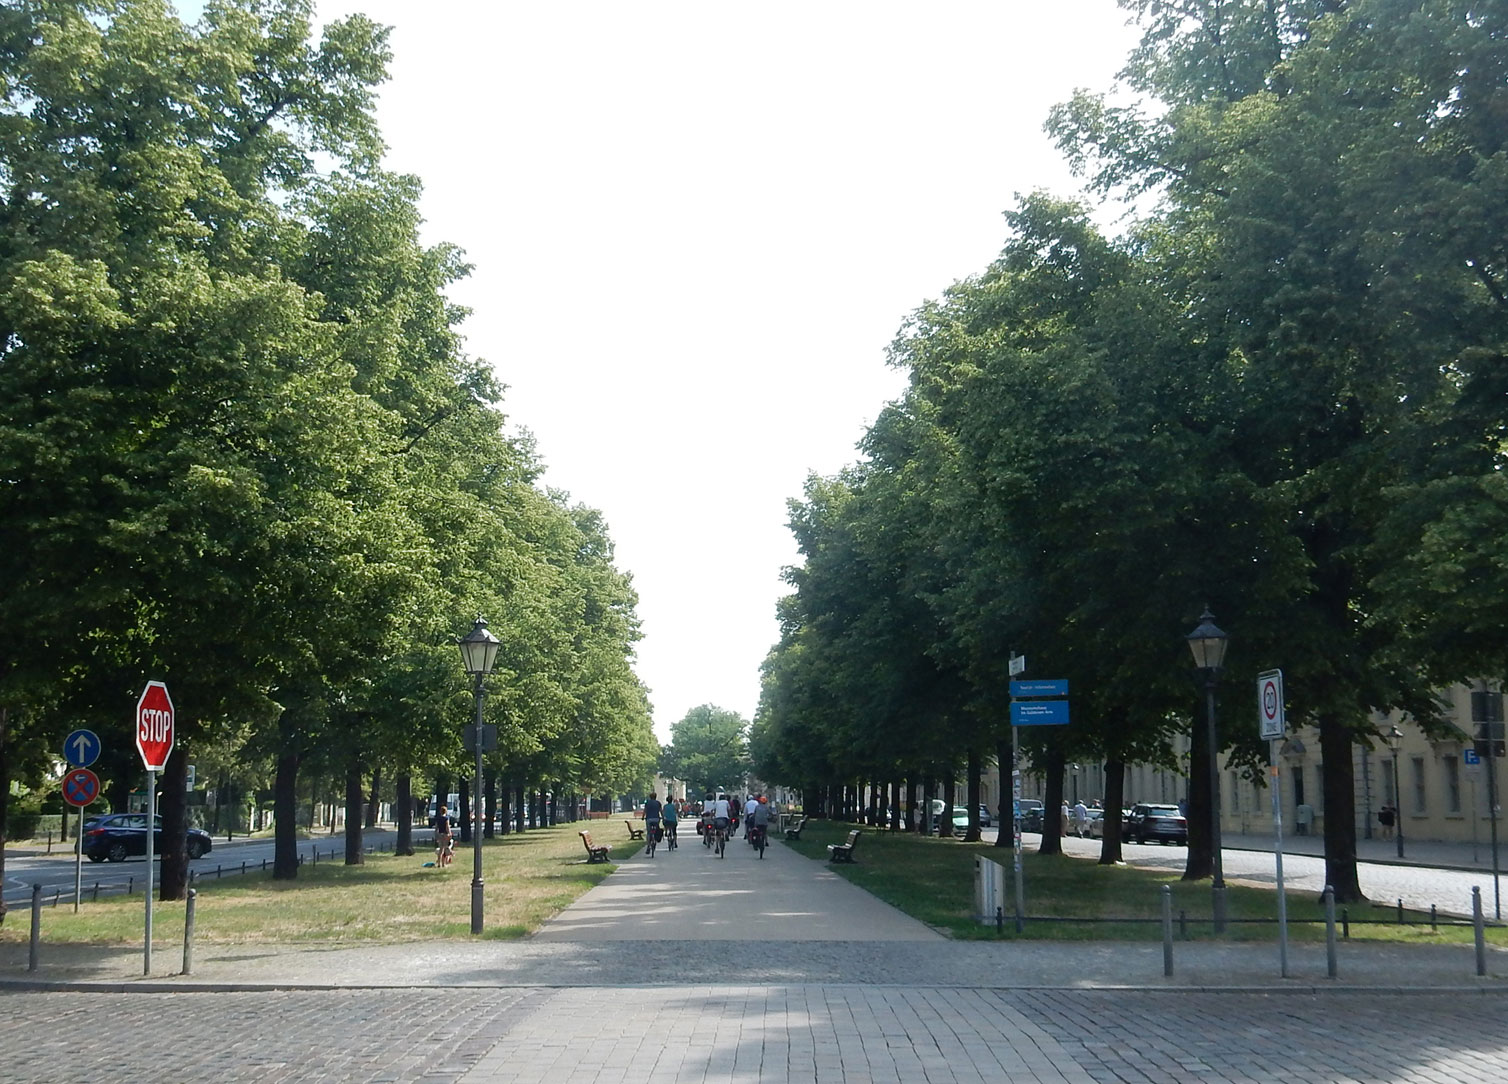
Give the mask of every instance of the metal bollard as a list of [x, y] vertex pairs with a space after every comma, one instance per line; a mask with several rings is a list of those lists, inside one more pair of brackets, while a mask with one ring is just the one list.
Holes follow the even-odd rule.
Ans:
[[34, 883], [32, 889], [30, 938], [28, 971], [35, 973], [38, 969], [38, 965], [41, 919], [41, 893], [42, 889], [40, 883]]
[[128, 896], [134, 894], [134, 875], [132, 876], [128, 876]]
[[1326, 925], [1327, 976], [1333, 979], [1337, 977], [1338, 967], [1336, 944], [1335, 911], [1334, 891], [1333, 886], [1326, 885], [1323, 893]]
[[1402, 898], [1398, 898], [1396, 907], [1397, 915], [1397, 922], [1400, 926], [1404, 924], [1404, 908]]
[[1180, 909], [1179, 914], [1179, 938], [1182, 940], [1188, 940], [1187, 916], [1186, 910]]
[[1003, 908], [997, 906], [995, 919], [996, 921], [997, 934], [1003, 933]]
[[99, 897], [100, 884], [97, 880], [93, 887], [92, 902], [97, 902]]
[[1162, 905], [1163, 949], [1164, 973], [1165, 977], [1172, 977], [1174, 972], [1173, 953], [1173, 937], [1171, 887], [1163, 884], [1160, 891]]
[[1350, 936], [1349, 923], [1349, 912], [1348, 908], [1343, 908], [1341, 913], [1342, 925], [1342, 933], [1343, 939], [1348, 940]]
[[186, 901], [182, 975], [190, 975], [192, 968], [193, 946], [193, 939], [195, 927], [195, 912], [197, 891], [191, 887], [187, 892]]
[[1486, 958], [1484, 918], [1480, 887], [1474, 886], [1472, 890], [1472, 903], [1477, 977], [1485, 976], [1487, 964]]

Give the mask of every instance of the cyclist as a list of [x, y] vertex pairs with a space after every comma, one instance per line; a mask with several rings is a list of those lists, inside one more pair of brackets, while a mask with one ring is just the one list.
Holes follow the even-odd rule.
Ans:
[[677, 848], [676, 828], [678, 819], [678, 813], [675, 800], [667, 795], [667, 800], [664, 805], [662, 820], [668, 850], [673, 850]]
[[663, 806], [658, 800], [656, 794], [652, 792], [645, 803], [644, 813], [648, 843], [646, 849], [648, 854], [652, 857], [660, 835], [660, 823]]
[[749, 836], [753, 841], [762, 858], [767, 837], [770, 808], [765, 797], [760, 795], [755, 805], [755, 809], [750, 818]]
[[758, 798], [751, 793], [742, 808], [742, 815], [745, 831], [745, 836], [752, 845], [754, 841], [749, 831], [753, 826], [753, 815], [759, 804]]
[[704, 846], [711, 846], [713, 841], [713, 833], [715, 825], [716, 796], [714, 792], [708, 791], [705, 796], [701, 820], [702, 834]]
[[727, 838], [731, 820], [729, 799], [727, 793], [722, 793], [714, 803], [713, 826], [719, 842], [725, 842]]

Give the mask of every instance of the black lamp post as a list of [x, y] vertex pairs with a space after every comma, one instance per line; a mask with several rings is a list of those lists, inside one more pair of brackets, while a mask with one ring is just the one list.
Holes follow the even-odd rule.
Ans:
[[1212, 904], [1214, 927], [1217, 933], [1224, 932], [1226, 923], [1225, 888], [1223, 872], [1216, 728], [1215, 687], [1228, 644], [1228, 636], [1214, 624], [1212, 611], [1206, 606], [1198, 625], [1187, 637], [1197, 668], [1203, 673], [1207, 713], [1207, 770], [1209, 782], [1209, 818], [1213, 865]]
[[1399, 758], [1402, 748], [1403, 734], [1395, 723], [1390, 729], [1387, 739], [1388, 744], [1392, 752], [1392, 769], [1394, 800], [1394, 818], [1396, 829], [1396, 849], [1398, 858], [1404, 858], [1404, 841], [1403, 820], [1401, 812], [1401, 792], [1399, 786]]
[[[458, 642], [466, 672], [474, 676], [475, 722], [475, 781], [472, 792], [474, 796], [472, 813], [475, 817], [480, 809], [480, 798], [483, 776], [483, 702], [485, 695], [484, 678], [493, 669], [500, 643], [487, 629], [487, 622], [479, 616], [467, 636]], [[484, 902], [484, 884], [482, 872], [482, 819], [478, 817], [473, 827], [474, 871], [471, 889], [471, 933], [480, 934], [483, 930]]]

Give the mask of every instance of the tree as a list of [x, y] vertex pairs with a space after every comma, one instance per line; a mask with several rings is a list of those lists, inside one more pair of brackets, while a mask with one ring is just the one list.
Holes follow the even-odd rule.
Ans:
[[676, 778], [684, 780], [691, 792], [722, 791], [733, 792], [741, 787], [749, 768], [746, 740], [747, 722], [735, 712], [705, 704], [692, 709], [680, 720], [672, 725], [672, 740], [666, 766]]

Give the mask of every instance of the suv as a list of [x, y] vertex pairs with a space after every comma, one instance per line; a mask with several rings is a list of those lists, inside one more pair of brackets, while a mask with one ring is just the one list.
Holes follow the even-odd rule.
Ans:
[[1187, 821], [1176, 805], [1147, 804], [1137, 804], [1133, 808], [1123, 831], [1124, 838], [1143, 844], [1154, 839], [1165, 845], [1171, 843], [1188, 844]]
[[1025, 832], [1042, 832], [1044, 827], [1044, 809], [1042, 801], [1035, 799], [1022, 799], [1016, 804], [1019, 811], [1019, 830]]

